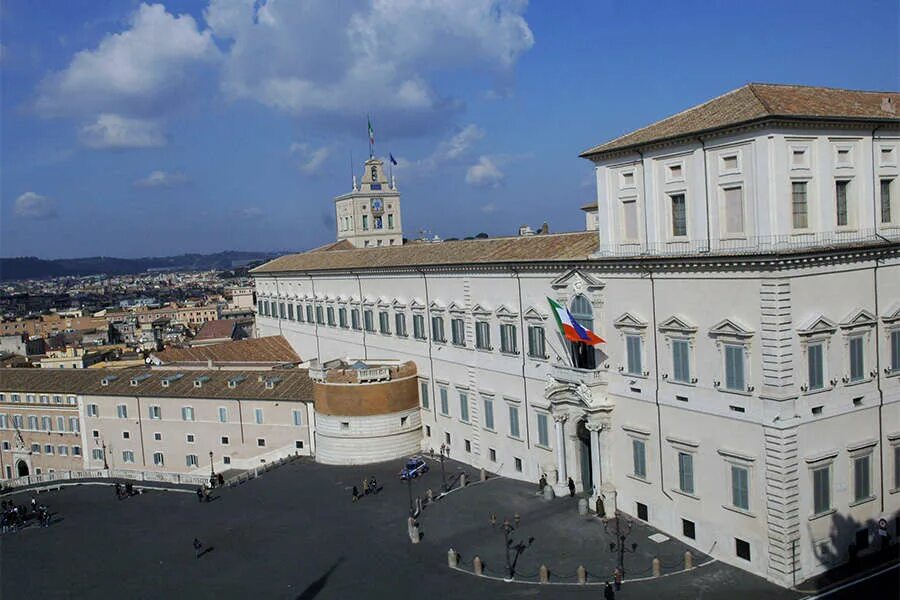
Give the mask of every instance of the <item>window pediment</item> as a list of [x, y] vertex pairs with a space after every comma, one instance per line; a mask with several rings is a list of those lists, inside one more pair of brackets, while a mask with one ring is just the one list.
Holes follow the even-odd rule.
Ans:
[[425, 305], [421, 300], [417, 298], [413, 298], [409, 304], [409, 307], [413, 310], [425, 310]]
[[819, 315], [807, 320], [802, 326], [797, 329], [797, 333], [802, 336], [807, 337], [824, 334], [829, 335], [835, 333], [837, 326], [835, 323], [826, 317]]
[[451, 302], [447, 309], [450, 313], [457, 313], [457, 314], [465, 312], [465, 308], [459, 305], [455, 302]]
[[472, 309], [472, 314], [480, 316], [489, 316], [493, 313], [490, 309], [478, 304], [476, 304]]
[[619, 317], [613, 322], [613, 326], [618, 329], [646, 329], [648, 325], [647, 323], [631, 313], [626, 312]]
[[443, 304], [436, 301], [432, 301], [429, 307], [431, 311], [437, 312], [441, 312], [445, 310], [445, 306]]
[[840, 325], [842, 330], [850, 330], [860, 328], [866, 328], [873, 327], [876, 323], [876, 318], [872, 313], [865, 309], [862, 309], [849, 314]]
[[882, 318], [883, 323], [891, 323], [900, 322], [900, 304], [895, 304]]
[[365, 297], [363, 301], [363, 305], [370, 307], [375, 305], [378, 299], [370, 297]]
[[540, 321], [547, 320], [548, 316], [540, 312], [534, 307], [529, 307], [524, 314], [524, 319], [529, 320]]
[[496, 309], [495, 313], [498, 318], [514, 318], [518, 316], [518, 315], [503, 304]]
[[389, 308], [391, 305], [387, 298], [383, 297], [379, 297], [379, 298], [377, 302], [377, 306], [380, 308]]
[[658, 325], [659, 332], [664, 333], [687, 335], [694, 335], [697, 331], [697, 327], [693, 325], [686, 320], [673, 315]]
[[402, 309], [406, 308], [406, 304], [401, 300], [403, 299], [396, 299], [396, 298], [392, 301], [391, 306], [396, 310]]
[[603, 282], [591, 275], [582, 272], [576, 269], [574, 269], [565, 273], [551, 282], [551, 287], [556, 290], [566, 289], [571, 286], [577, 294], [583, 291], [594, 292], [602, 290], [605, 286]]
[[742, 339], [747, 339], [753, 336], [754, 332], [735, 321], [728, 319], [724, 319], [711, 328], [709, 333], [713, 338], [726, 337]]

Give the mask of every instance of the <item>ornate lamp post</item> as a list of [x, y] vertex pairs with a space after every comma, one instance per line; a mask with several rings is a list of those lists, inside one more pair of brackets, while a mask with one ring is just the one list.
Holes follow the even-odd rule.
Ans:
[[449, 457], [450, 449], [450, 445], [446, 443], [442, 443], [440, 447], [440, 460], [441, 464], [442, 484], [442, 491], [447, 492], [447, 487], [444, 463], [445, 457]]
[[625, 542], [630, 533], [633, 526], [633, 521], [629, 518], [622, 519], [617, 509], [614, 517], [603, 520], [606, 533], [614, 537], [615, 541], [609, 543], [610, 552], [618, 552], [617, 563], [617, 567], [620, 577], [624, 577], [625, 573], [624, 564], [624, 557], [625, 553], [634, 553], [637, 547], [637, 543], [632, 542], [629, 547]]
[[210, 461], [211, 475], [210, 480], [211, 486], [214, 486], [215, 480], [215, 474], [213, 464], [213, 451], [210, 451], [209, 454]]
[[[504, 518], [503, 522], [499, 526], [504, 535], [504, 547], [507, 571], [509, 580], [514, 578], [516, 564], [519, 557], [533, 542], [534, 538], [530, 537], [527, 542], [522, 541], [516, 542], [512, 539], [512, 534], [519, 526], [521, 520], [520, 515], [516, 513], [511, 523], [509, 518]], [[498, 525], [498, 521], [493, 512], [490, 517], [490, 521], [492, 528], [496, 529]]]

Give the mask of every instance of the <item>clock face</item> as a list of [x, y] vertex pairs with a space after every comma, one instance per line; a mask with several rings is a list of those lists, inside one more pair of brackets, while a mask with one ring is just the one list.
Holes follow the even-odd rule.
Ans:
[[381, 211], [383, 207], [382, 200], [380, 199], [373, 199], [371, 202], [371, 207], [372, 211]]

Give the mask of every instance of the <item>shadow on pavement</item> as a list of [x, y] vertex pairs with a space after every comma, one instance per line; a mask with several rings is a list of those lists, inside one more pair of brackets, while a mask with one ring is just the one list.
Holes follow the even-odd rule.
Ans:
[[298, 595], [296, 600], [311, 600], [317, 596], [322, 591], [326, 585], [328, 580], [332, 574], [345, 559], [342, 555], [326, 572], [313, 582], [299, 595]]

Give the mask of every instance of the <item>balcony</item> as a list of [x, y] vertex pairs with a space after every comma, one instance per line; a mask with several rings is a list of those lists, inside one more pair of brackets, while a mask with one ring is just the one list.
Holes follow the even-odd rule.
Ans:
[[603, 385], [607, 385], [607, 369], [603, 368], [591, 369], [581, 369], [569, 366], [556, 364], [550, 366], [550, 376], [555, 380], [566, 383], [579, 384], [584, 384], [591, 387]]

